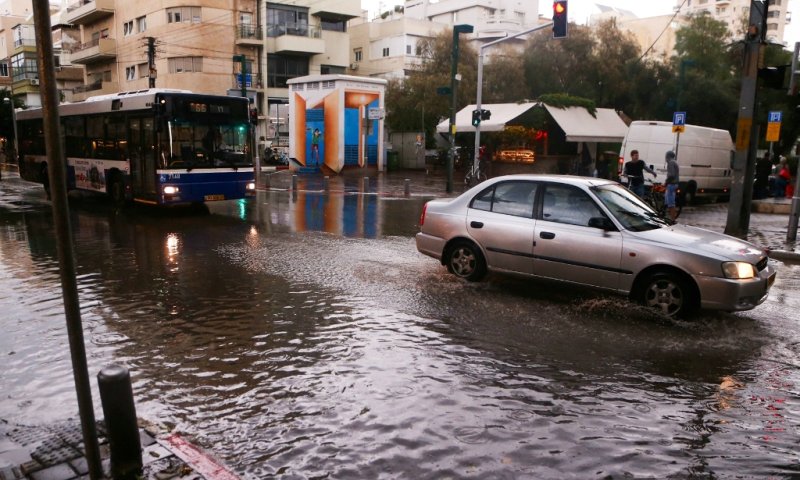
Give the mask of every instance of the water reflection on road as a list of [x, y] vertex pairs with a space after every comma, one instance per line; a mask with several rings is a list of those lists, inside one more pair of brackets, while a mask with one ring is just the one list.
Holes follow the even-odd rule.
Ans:
[[[499, 478], [759, 476], [797, 474], [798, 376], [798, 268], [781, 265], [774, 293], [764, 306], [742, 315], [708, 314], [691, 323], [667, 321], [615, 297], [501, 277], [478, 285], [457, 281], [435, 262], [416, 253], [412, 237], [422, 199], [392, 199], [352, 194], [261, 192], [256, 200], [213, 205], [210, 215], [153, 216], [148, 212], [116, 213], [90, 203], [72, 209], [80, 292], [92, 373], [114, 360], [131, 368], [139, 416], [173, 425], [207, 447], [247, 478]], [[0, 419], [16, 424], [58, 421], [77, 412], [69, 367], [51, 222], [45, 207], [0, 199], [0, 306], [4, 309], [0, 380]]]

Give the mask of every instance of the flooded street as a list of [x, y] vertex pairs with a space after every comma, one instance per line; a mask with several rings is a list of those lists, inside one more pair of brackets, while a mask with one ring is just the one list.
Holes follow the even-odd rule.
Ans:
[[[533, 478], [787, 478], [800, 476], [800, 328], [800, 266], [776, 262], [778, 278], [767, 301], [755, 310], [738, 314], [707, 313], [691, 322], [666, 320], [621, 298], [568, 287], [496, 276], [476, 285], [459, 281], [434, 260], [417, 253], [413, 237], [425, 197], [395, 198], [350, 193], [265, 191], [250, 201], [214, 203], [208, 212], [132, 210], [121, 214], [95, 201], [74, 202], [71, 217], [90, 376], [111, 363], [121, 363], [131, 370], [138, 417], [172, 427], [225, 462], [244, 478], [414, 478], [528, 479]], [[41, 188], [4, 176], [0, 188], [0, 421], [13, 425], [44, 425], [77, 415], [50, 207]], [[97, 387], [93, 382], [96, 416], [102, 417]]]

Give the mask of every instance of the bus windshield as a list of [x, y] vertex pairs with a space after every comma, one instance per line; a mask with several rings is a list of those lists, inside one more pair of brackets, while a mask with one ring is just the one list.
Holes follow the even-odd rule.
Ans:
[[207, 118], [205, 122], [180, 120], [167, 121], [161, 137], [161, 168], [169, 169], [253, 167], [252, 155], [248, 146], [248, 123], [208, 123]]

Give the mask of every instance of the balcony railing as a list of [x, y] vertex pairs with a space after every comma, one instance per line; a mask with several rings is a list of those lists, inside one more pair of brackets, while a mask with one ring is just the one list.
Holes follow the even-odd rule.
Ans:
[[236, 38], [244, 40], [263, 40], [263, 35], [261, 29], [255, 25], [239, 25], [236, 29]]
[[86, 84], [75, 87], [73, 90], [74, 93], [81, 93], [98, 90], [102, 89], [103, 84], [102, 80], [97, 80], [89, 84]]
[[280, 24], [270, 24], [267, 28], [267, 37], [278, 37], [286, 35], [298, 36], [317, 39], [321, 38], [321, 31], [319, 27], [313, 26], [306, 24], [290, 22]]

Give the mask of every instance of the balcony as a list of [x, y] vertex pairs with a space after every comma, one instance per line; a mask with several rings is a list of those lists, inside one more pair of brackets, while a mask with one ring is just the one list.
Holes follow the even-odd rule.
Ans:
[[116, 41], [111, 38], [100, 38], [74, 47], [70, 50], [65, 63], [87, 65], [95, 63], [113, 61], [116, 57]]
[[236, 27], [236, 45], [243, 46], [263, 46], [263, 35], [261, 30], [258, 26], [245, 24], [243, 24]]
[[325, 52], [325, 43], [321, 35], [321, 30], [317, 27], [304, 24], [287, 23], [283, 24], [273, 24], [268, 26], [268, 37], [275, 37], [275, 51], [270, 53], [288, 54], [311, 55], [320, 54]]
[[67, 23], [75, 25], [83, 25], [92, 23], [114, 14], [114, 0], [80, 0], [72, 4], [67, 7], [67, 11], [65, 19]]
[[91, 83], [78, 86], [73, 89], [73, 101], [83, 101], [90, 97], [95, 96], [119, 92], [119, 84], [116, 82], [98, 80]]

